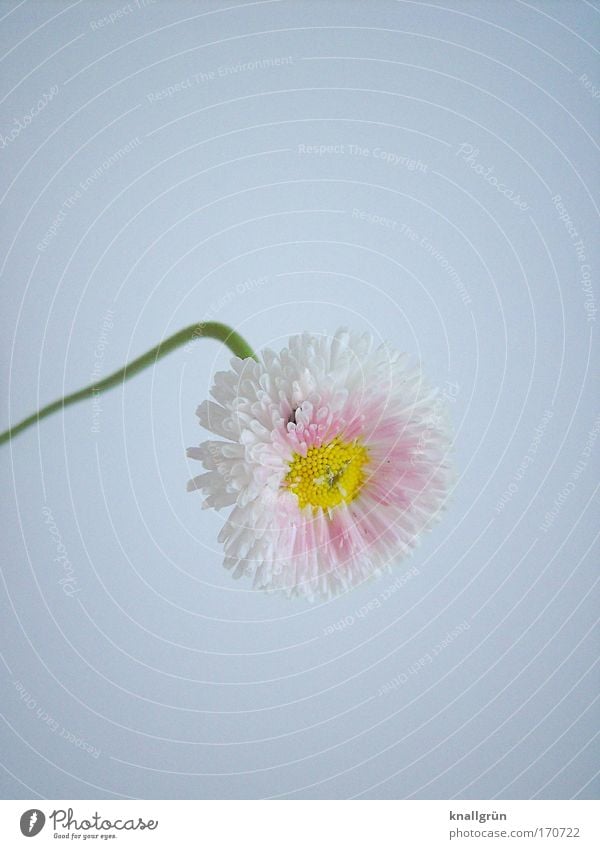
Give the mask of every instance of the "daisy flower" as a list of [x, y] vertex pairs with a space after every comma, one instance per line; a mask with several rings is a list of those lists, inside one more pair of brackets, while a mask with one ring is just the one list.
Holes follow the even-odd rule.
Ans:
[[216, 374], [211, 393], [213, 400], [204, 401], [196, 411], [201, 425], [217, 437], [188, 450], [188, 456], [202, 463], [206, 471], [190, 481], [187, 488], [204, 493], [203, 507], [231, 508], [218, 539], [224, 546], [224, 564], [236, 577], [251, 576], [254, 588], [310, 598], [329, 598], [388, 570], [414, 547], [420, 534], [431, 526], [443, 506], [453, 477], [449, 460], [450, 434], [440, 395], [426, 384], [418, 368], [410, 366], [407, 355], [384, 344], [376, 346], [371, 336], [341, 329], [332, 337], [305, 333], [290, 338], [289, 345], [278, 353], [265, 349], [257, 360], [233, 357], [230, 370]]

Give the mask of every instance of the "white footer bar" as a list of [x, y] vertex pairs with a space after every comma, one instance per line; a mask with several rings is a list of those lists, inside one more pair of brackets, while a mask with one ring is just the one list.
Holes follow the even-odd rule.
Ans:
[[598, 849], [600, 845], [600, 813], [598, 803], [591, 801], [381, 801], [294, 801], [144, 800], [138, 801], [88, 800], [11, 800], [0, 802], [0, 846], [7, 847], [61, 845], [65, 844], [164, 847], [183, 849], [187, 847], [259, 847], [263, 849], [389, 849], [438, 849], [442, 847], [485, 847], [570, 847], [574, 849]]

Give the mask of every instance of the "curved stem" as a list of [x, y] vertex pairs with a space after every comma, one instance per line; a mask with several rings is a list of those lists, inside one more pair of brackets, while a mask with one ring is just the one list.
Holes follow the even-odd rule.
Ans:
[[0, 444], [5, 443], [30, 426], [60, 409], [77, 402], [94, 396], [123, 382], [154, 363], [178, 347], [195, 339], [203, 337], [215, 339], [227, 345], [234, 355], [242, 359], [250, 358], [257, 359], [256, 354], [244, 339], [236, 332], [226, 325], [216, 322], [203, 322], [184, 328], [120, 369], [98, 382], [64, 397], [49, 404], [12, 427], [0, 434]]

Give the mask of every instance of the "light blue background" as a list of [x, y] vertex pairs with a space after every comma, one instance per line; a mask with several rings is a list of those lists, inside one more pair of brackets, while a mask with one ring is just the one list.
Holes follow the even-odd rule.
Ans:
[[[341, 324], [369, 330], [421, 359], [430, 379], [450, 393], [459, 477], [449, 511], [410, 561], [396, 565], [394, 575], [321, 605], [256, 594], [223, 570], [216, 537], [223, 519], [186, 491], [187, 479], [201, 470], [184, 453], [204, 438], [194, 413], [228, 354], [214, 342], [199, 341], [100, 399], [100, 412], [85, 402], [20, 435], [0, 452], [6, 507], [3, 521], [1, 790], [5, 797], [292, 798], [586, 798], [598, 795], [597, 485], [598, 475], [597, 286], [584, 293], [582, 264], [597, 276], [597, 132], [600, 88], [597, 4], [580, 2], [180, 2], [135, 4], [102, 27], [98, 22], [128, 4], [42, 2], [0, 3], [3, 77], [0, 132], [5, 139], [52, 85], [58, 93], [0, 152], [2, 163], [2, 374], [9, 392], [1, 413], [2, 428], [59, 396], [89, 383], [98, 360], [105, 375], [188, 323], [208, 317], [235, 325], [255, 347], [281, 347], [292, 332], [333, 331]], [[528, 205], [522, 211], [457, 153], [462, 143], [477, 149], [475, 161]], [[70, 597], [62, 590], [56, 544], [72, 566], [78, 592]], [[558, 193], [584, 245], [582, 261], [552, 199]], [[63, 220], [44, 251], [37, 247], [62, 209]], [[384, 602], [394, 581], [413, 567], [416, 573]], [[193, 83], [160, 100], [155, 93], [191, 78]], [[69, 206], [69, 198], [96, 168], [101, 171]], [[302, 152], [303, 145], [334, 146], [324, 154]]]

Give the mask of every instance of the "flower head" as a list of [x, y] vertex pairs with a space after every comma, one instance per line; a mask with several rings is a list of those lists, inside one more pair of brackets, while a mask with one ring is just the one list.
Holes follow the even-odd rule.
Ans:
[[340, 330], [332, 337], [307, 334], [294, 336], [279, 354], [265, 349], [259, 360], [232, 358], [230, 371], [216, 373], [211, 400], [203, 402], [197, 410], [201, 425], [219, 437], [187, 450], [190, 457], [201, 461], [206, 471], [189, 482], [188, 489], [204, 492], [204, 507], [232, 508], [219, 537], [225, 552], [224, 565], [237, 576], [252, 575], [254, 587], [308, 597], [330, 597], [389, 569], [416, 544], [420, 533], [431, 525], [443, 505], [453, 478], [449, 459], [450, 437], [444, 409], [437, 392], [426, 385], [418, 368], [409, 366], [408, 356], [385, 345], [375, 346], [370, 335]]

